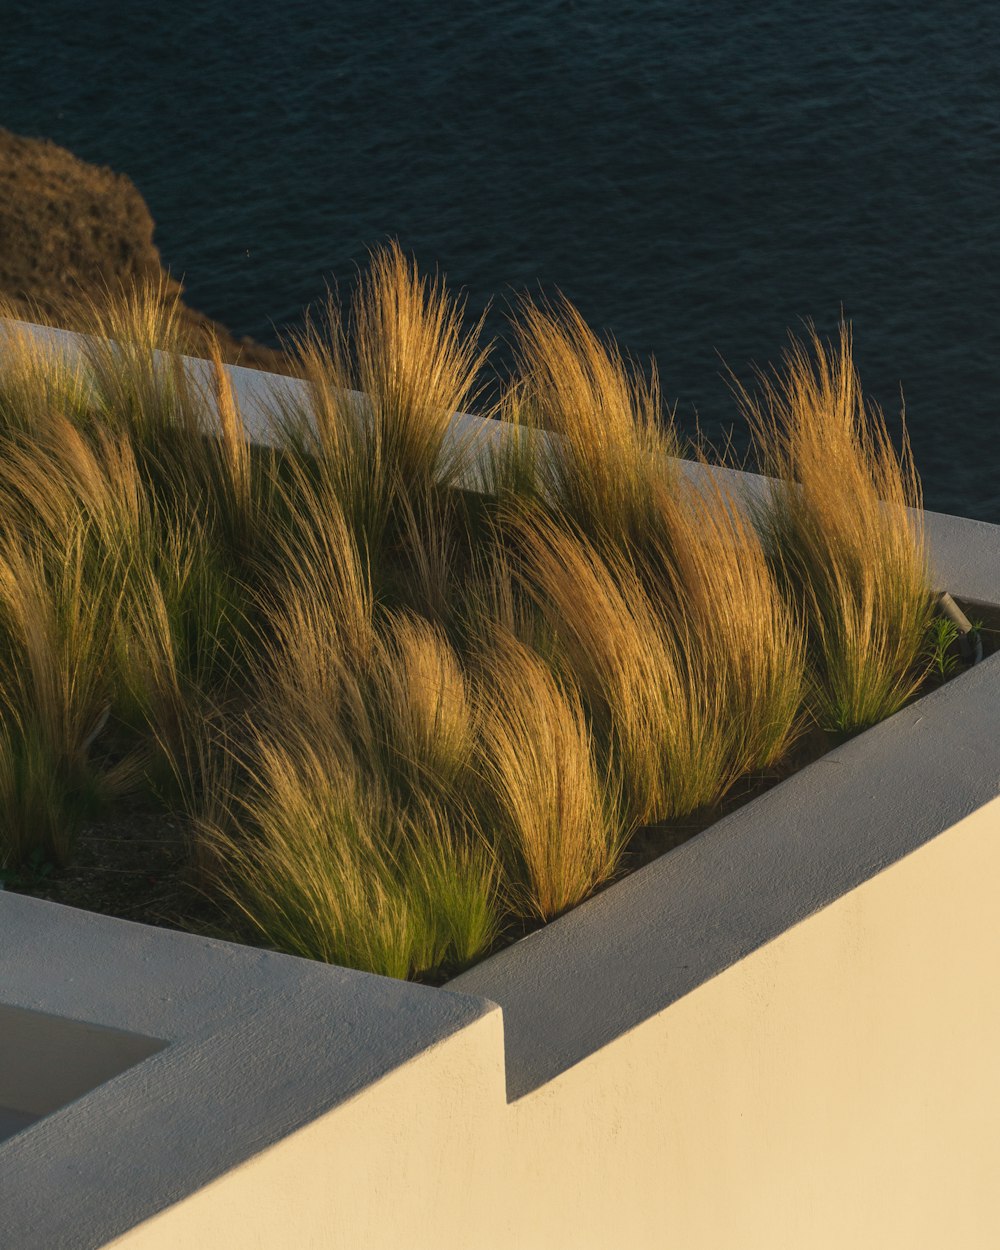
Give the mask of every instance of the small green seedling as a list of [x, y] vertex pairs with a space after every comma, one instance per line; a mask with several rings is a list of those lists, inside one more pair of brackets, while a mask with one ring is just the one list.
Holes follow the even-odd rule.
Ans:
[[932, 620], [928, 628], [924, 651], [924, 655], [929, 662], [930, 669], [943, 681], [947, 679], [959, 665], [959, 659], [954, 650], [960, 635], [959, 628], [955, 622], [944, 616], [936, 616]]

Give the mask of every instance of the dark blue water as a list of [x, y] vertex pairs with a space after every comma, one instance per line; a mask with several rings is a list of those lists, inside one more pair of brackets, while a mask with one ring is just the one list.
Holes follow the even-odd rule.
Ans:
[[116, 4], [0, 0], [0, 123], [17, 132], [51, 137], [86, 158], [129, 173], [151, 206], [164, 259], [187, 284], [189, 301], [238, 331], [271, 342], [333, 278], [348, 284], [367, 247], [391, 234], [468, 293], [470, 310], [525, 286], [565, 290], [594, 325], [612, 331], [634, 354], [654, 353], [680, 421], [719, 437], [736, 419], [717, 355], [746, 377], [750, 361], [774, 360], [789, 329], [806, 316], [830, 330], [842, 307], [854, 324], [859, 363], [868, 391], [891, 412], [898, 412], [900, 383], [929, 507], [1000, 521], [1000, 342], [1000, 11], [993, 0], [966, 0], [959, 6], [844, 0], [839, 4], [546, 0], [417, 4], [340, 2]]

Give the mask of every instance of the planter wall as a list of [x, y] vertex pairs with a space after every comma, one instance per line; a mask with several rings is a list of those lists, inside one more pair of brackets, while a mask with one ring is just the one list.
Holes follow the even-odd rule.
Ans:
[[[0, 1080], [0, 1104], [13, 1118], [42, 1116], [0, 1144], [0, 1224], [11, 1247], [56, 1247], [433, 1247], [437, 1250], [554, 1247], [809, 1248], [987, 1246], [995, 1239], [1000, 1137], [1000, 1002], [994, 985], [1000, 949], [994, 890], [1000, 877], [1000, 656], [996, 656], [823, 759], [561, 919], [436, 991], [0, 893], [0, 1072], [24, 1063], [25, 1037], [69, 1037], [72, 1021], [90, 1041], [79, 1049], [52, 1042], [28, 1080]], [[928, 514], [938, 584], [966, 600], [1000, 603], [1000, 527]], [[301, 384], [233, 369], [250, 429], [260, 388]], [[80, 1055], [112, 1058], [84, 1070]]]

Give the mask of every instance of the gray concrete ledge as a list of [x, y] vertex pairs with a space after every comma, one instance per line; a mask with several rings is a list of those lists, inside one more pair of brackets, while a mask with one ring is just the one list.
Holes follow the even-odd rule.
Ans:
[[14, 894], [0, 892], [0, 998], [5, 1006], [163, 1041], [158, 1051], [0, 1143], [0, 1222], [3, 1245], [20, 1250], [100, 1246], [252, 1158], [496, 1009], [475, 999], [250, 948], [105, 917]]

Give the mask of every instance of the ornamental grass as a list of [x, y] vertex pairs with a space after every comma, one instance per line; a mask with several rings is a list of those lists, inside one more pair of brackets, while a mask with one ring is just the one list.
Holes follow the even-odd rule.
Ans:
[[897, 451], [882, 412], [864, 399], [853, 359], [850, 328], [842, 325], [837, 344], [826, 344], [812, 328], [804, 342], [793, 337], [780, 367], [762, 376], [756, 397], [738, 387], [738, 394], [758, 445], [764, 469], [774, 480], [756, 519], [790, 599], [798, 604], [808, 626], [812, 711], [824, 727], [842, 734], [854, 733], [892, 715], [916, 692], [926, 673], [921, 660], [932, 615], [920, 487], [904, 425]]
[[518, 934], [575, 906], [627, 868], [634, 839], [663, 822], [708, 821], [734, 791], [783, 768], [801, 734], [844, 735], [892, 713], [918, 690], [927, 672], [930, 607], [917, 478], [905, 439], [897, 452], [884, 419], [862, 399], [846, 329], [836, 345], [794, 342], [781, 367], [739, 395], [772, 482], [763, 499], [747, 499], [695, 449], [687, 461], [655, 376], [593, 333], [570, 303], [521, 303], [514, 315], [517, 367], [486, 428], [450, 420], [475, 402], [489, 348], [440, 278], [427, 279], [394, 244], [376, 251], [348, 307], [333, 298], [289, 345], [306, 386], [274, 392], [270, 446], [251, 443], [217, 343], [189, 341], [162, 289], [135, 288], [91, 306], [82, 352], [0, 322], [0, 868], [8, 879], [44, 863], [57, 875], [72, 865], [81, 830], [128, 806], [182, 822], [189, 870], [214, 909], [214, 930], [292, 953], [392, 976], [441, 979]]

